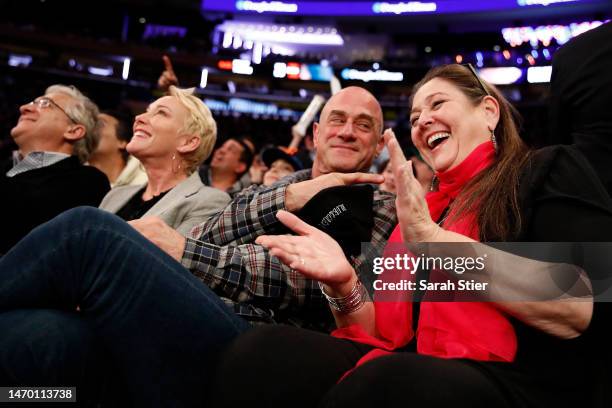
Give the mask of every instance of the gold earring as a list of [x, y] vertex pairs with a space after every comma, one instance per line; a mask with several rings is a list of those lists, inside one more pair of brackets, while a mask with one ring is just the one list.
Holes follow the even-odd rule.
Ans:
[[181, 165], [179, 162], [175, 168], [176, 157], [176, 153], [173, 153], [172, 158], [172, 169], [173, 173], [179, 173], [177, 172], [181, 169]]

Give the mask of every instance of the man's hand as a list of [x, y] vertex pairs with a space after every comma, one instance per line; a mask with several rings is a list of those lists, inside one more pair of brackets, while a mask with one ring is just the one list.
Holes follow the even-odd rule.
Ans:
[[384, 178], [381, 174], [361, 173], [330, 173], [317, 177], [314, 179], [292, 184], [287, 187], [285, 195], [285, 206], [287, 211], [294, 212], [298, 211], [315, 195], [322, 190], [329, 187], [342, 186], [365, 183], [378, 184], [384, 182]]
[[185, 237], [167, 225], [160, 217], [151, 216], [127, 222], [135, 229], [161, 249], [179, 262], [182, 258], [186, 242]]
[[164, 90], [166, 93], [171, 85], [178, 86], [178, 79], [173, 69], [171, 61], [169, 57], [164, 54], [162, 58], [164, 63], [165, 69], [160, 76], [158, 80], [158, 85], [159, 89]]

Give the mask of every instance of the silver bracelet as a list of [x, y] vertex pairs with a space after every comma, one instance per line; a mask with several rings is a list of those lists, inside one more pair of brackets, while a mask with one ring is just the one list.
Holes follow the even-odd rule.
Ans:
[[364, 305], [367, 300], [367, 293], [364, 286], [361, 284], [360, 280], [357, 280], [350, 293], [346, 296], [337, 298], [331, 297], [324, 291], [324, 286], [320, 281], [319, 284], [321, 291], [333, 309], [340, 313], [347, 314], [353, 313], [359, 310]]

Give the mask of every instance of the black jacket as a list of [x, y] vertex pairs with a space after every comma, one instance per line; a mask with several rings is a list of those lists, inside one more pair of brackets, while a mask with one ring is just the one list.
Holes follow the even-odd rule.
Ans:
[[582, 34], [566, 44], [555, 53], [550, 87], [549, 140], [550, 144], [574, 144], [587, 158], [598, 174], [608, 192], [612, 194], [612, 132], [612, 58], [612, 23], [608, 23]]
[[12, 177], [7, 177], [6, 173], [12, 166], [10, 160], [0, 167], [0, 212], [1, 222], [0, 245], [0, 254], [7, 252], [10, 248], [31, 230], [35, 227], [53, 218], [57, 215], [70, 208], [86, 205], [97, 207], [110, 188], [107, 177], [95, 167], [81, 165], [76, 156], [72, 156], [46, 167], [25, 172]]

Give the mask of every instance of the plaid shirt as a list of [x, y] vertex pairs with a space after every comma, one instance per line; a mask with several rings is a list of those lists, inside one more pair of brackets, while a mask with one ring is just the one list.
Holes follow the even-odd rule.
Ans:
[[[316, 281], [307, 278], [282, 263], [261, 246], [253, 243], [258, 236], [265, 234], [272, 235], [285, 234], [289, 232], [276, 218], [277, 211], [285, 208], [285, 192], [287, 185], [311, 179], [311, 170], [303, 170], [285, 178], [270, 187], [253, 186], [236, 196], [226, 209], [202, 224], [193, 228], [186, 243], [182, 264], [214, 291], [242, 317], [253, 322], [279, 322], [319, 329], [328, 329], [331, 321], [331, 313]], [[374, 220], [370, 251], [381, 253], [397, 221], [393, 196], [374, 191]], [[373, 273], [365, 260], [374, 254], [362, 254], [349, 260], [360, 276]]]

